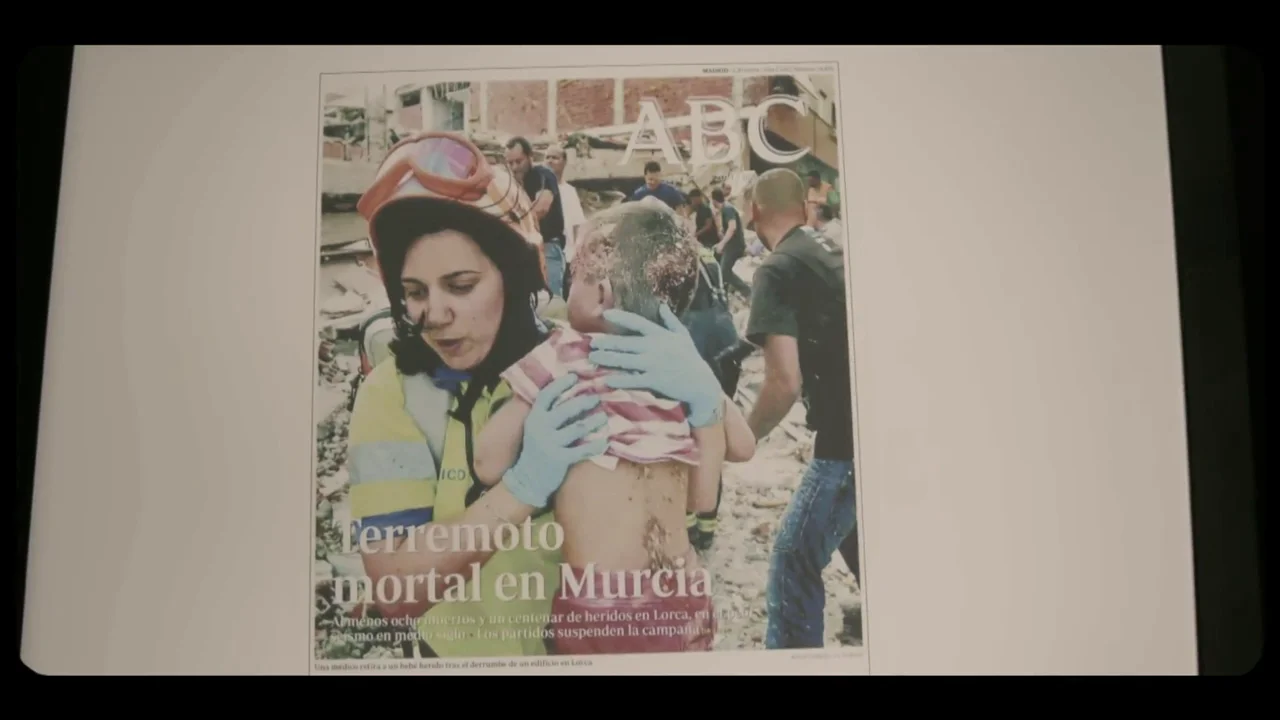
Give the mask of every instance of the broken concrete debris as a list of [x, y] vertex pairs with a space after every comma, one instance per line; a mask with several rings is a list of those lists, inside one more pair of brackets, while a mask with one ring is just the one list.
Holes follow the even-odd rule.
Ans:
[[327, 318], [339, 318], [361, 313], [373, 306], [381, 307], [387, 304], [386, 292], [379, 277], [365, 265], [350, 261], [336, 261], [322, 268], [322, 277], [330, 294], [320, 304], [320, 313]]

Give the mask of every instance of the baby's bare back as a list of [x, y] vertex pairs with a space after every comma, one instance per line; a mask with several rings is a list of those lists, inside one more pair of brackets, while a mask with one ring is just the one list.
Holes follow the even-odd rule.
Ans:
[[689, 467], [676, 461], [642, 465], [620, 459], [613, 471], [589, 461], [580, 463], [570, 470], [555, 499], [555, 515], [565, 532], [564, 561], [576, 568], [583, 568], [592, 562], [598, 570], [676, 569], [690, 550], [685, 524]]

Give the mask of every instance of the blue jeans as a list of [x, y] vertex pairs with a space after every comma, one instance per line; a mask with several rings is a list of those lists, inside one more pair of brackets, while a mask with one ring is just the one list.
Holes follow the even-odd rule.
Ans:
[[564, 278], [564, 251], [560, 245], [546, 242], [543, 246], [547, 270], [547, 279], [550, 291], [553, 296], [563, 298], [564, 294], [563, 286]]
[[824, 645], [824, 617], [826, 594], [821, 573], [847, 536], [856, 530], [855, 495], [852, 460], [814, 459], [808, 467], [783, 516], [772, 551], [767, 588], [767, 625], [765, 643], [768, 649], [816, 648]]

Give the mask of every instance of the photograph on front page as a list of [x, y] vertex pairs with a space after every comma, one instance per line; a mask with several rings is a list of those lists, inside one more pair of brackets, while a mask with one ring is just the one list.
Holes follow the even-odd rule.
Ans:
[[640, 67], [327, 74], [321, 77], [318, 149], [313, 607], [315, 670], [486, 667], [475, 662], [595, 662], [662, 652], [675, 664], [695, 653], [844, 650], [862, 656], [864, 617], [854, 411], [836, 64], [800, 66]]

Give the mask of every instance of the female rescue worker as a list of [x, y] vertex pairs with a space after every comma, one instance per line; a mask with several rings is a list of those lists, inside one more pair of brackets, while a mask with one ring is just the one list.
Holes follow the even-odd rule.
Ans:
[[[559, 535], [543, 531], [553, 520], [547, 506], [573, 464], [604, 452], [604, 444], [575, 444], [604, 421], [578, 418], [598, 401], [588, 395], [551, 407], [576, 378], [568, 375], [544, 388], [526, 422], [521, 453], [502, 481], [486, 490], [474, 480], [473, 440], [493, 411], [512, 394], [499, 374], [546, 338], [547, 330], [535, 313], [536, 294], [546, 286], [539, 265], [537, 228], [531, 202], [505, 168], [490, 164], [475, 145], [461, 135], [427, 132], [394, 145], [357, 207], [366, 221], [397, 329], [391, 358], [376, 367], [359, 387], [351, 418], [348, 453], [354, 538], [371, 537], [361, 556], [383, 616], [417, 619], [421, 652], [440, 657], [545, 655], [543, 630], [560, 581], [558, 549], [539, 542]], [[640, 343], [601, 346], [636, 376], [629, 380], [687, 405], [691, 416], [710, 422], [740, 410], [726, 398], [683, 327], [650, 329]], [[517, 547], [498, 550], [492, 540], [519, 537]], [[465, 592], [457, 592], [455, 578], [466, 577]], [[532, 532], [507, 526], [532, 522]]]

